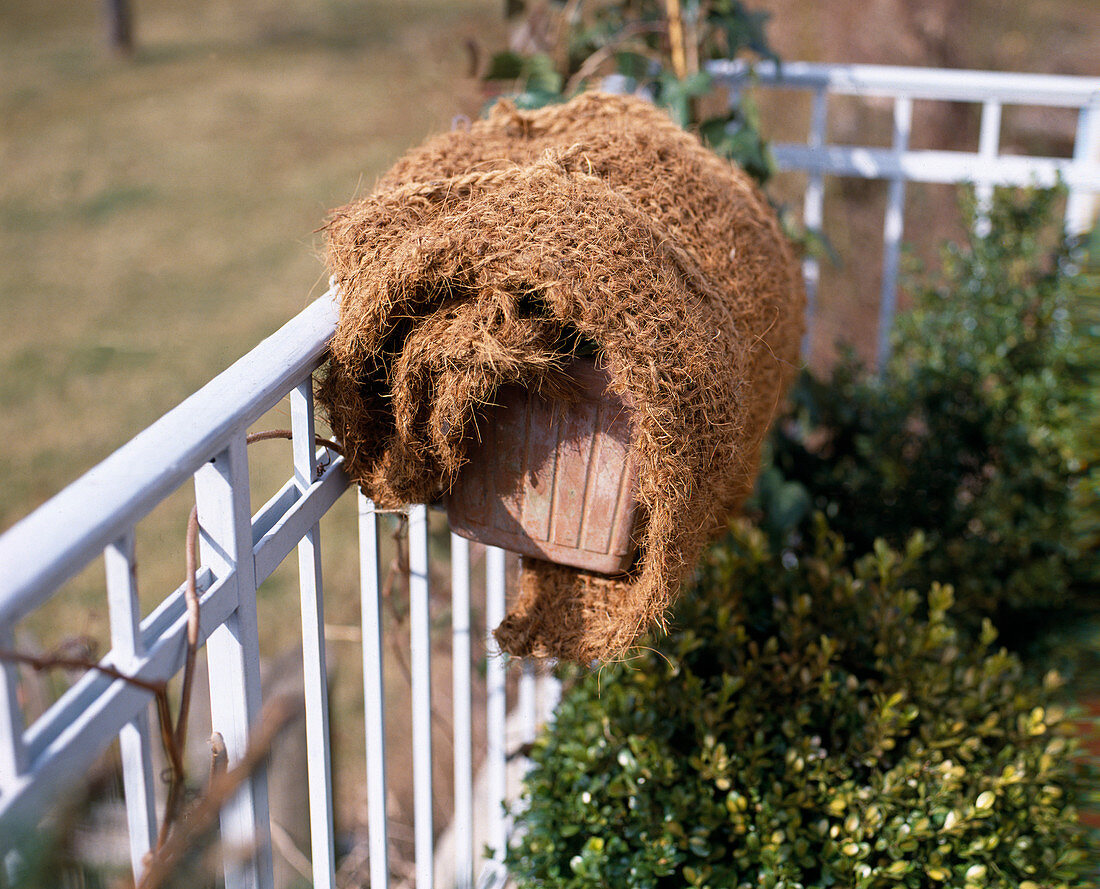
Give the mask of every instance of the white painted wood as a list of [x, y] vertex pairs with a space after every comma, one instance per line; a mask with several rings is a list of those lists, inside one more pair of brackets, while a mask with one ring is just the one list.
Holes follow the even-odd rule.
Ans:
[[[132, 868], [135, 883], [140, 881], [145, 856], [156, 844], [157, 822], [149, 708], [148, 703], [119, 731], [119, 739]], [[135, 534], [132, 530], [107, 548], [104, 554], [113, 656], [119, 669], [128, 674], [138, 668], [145, 653], [144, 641], [141, 636], [135, 555]]]
[[[235, 605], [229, 598], [236, 593], [228, 582], [233, 578], [215, 578], [209, 568], [200, 566], [197, 572], [196, 589], [200, 597], [200, 640], [204, 641], [216, 625], [230, 613]], [[156, 642], [166, 635], [186, 611], [184, 597], [186, 586], [184, 582], [160, 603], [141, 622], [141, 638], [146, 650], [151, 651]], [[212, 598], [217, 591], [218, 598]], [[183, 661], [182, 657], [179, 662], [182, 667]]]
[[504, 740], [506, 721], [506, 660], [491, 632], [504, 619], [506, 607], [506, 553], [497, 547], [486, 547], [486, 574], [487, 732], [487, 762], [488, 784], [487, 841], [493, 858], [498, 862], [502, 861], [506, 850], [508, 829], [504, 809], [507, 790], [507, 764]]
[[909, 182], [938, 183], [959, 183], [983, 181], [994, 186], [1025, 186], [1054, 187], [1061, 179], [1070, 187], [1087, 192], [1100, 191], [1100, 164], [1083, 162], [1072, 159], [1001, 155], [991, 161], [975, 153], [955, 151], [912, 150], [900, 154], [891, 149], [828, 145], [820, 149], [792, 143], [776, 143], [771, 148], [780, 170], [800, 170], [831, 175], [878, 179], [902, 178]]
[[767, 61], [748, 64], [741, 60], [716, 60], [707, 63], [707, 70], [718, 82], [740, 85], [750, 76], [767, 85], [811, 89], [823, 87], [836, 94], [872, 96], [903, 96], [913, 99], [980, 102], [992, 99], [1005, 104], [1032, 104], [1059, 107], [1081, 107], [1100, 95], [1100, 78], [1058, 75], [877, 65], [784, 62], [780, 65]]
[[[271, 499], [276, 500], [290, 499], [290, 503], [281, 515], [273, 516], [267, 512], [267, 507], [261, 511], [265, 521], [274, 517], [271, 527], [254, 542], [254, 551], [256, 583], [261, 584], [271, 574], [335, 503], [347, 488], [349, 481], [343, 469], [343, 458], [337, 458], [317, 481], [302, 495], [295, 490], [294, 496], [289, 498], [281, 492]], [[296, 482], [292, 480], [287, 485], [296, 488]]]
[[[314, 887], [335, 889], [335, 849], [330, 751], [328, 687], [324, 630], [323, 592], [319, 516], [318, 522], [305, 532], [298, 545], [299, 579], [301, 606], [303, 665], [312, 864]], [[317, 467], [311, 376], [290, 392], [294, 469], [294, 480], [304, 501], [315, 482]]]
[[[95, 546], [87, 542], [89, 528], [102, 535], [104, 524], [122, 527], [123, 536], [158, 494], [149, 488], [169, 485], [165, 478], [184, 479], [195, 467], [193, 455], [180, 454], [200, 439], [221, 443], [227, 438], [213, 427], [238, 408], [256, 415], [285, 392], [288, 361], [309, 368], [319, 361], [334, 318], [331, 293], [328, 300], [322, 300], [215, 381], [158, 424], [54, 500], [46, 520], [36, 519], [40, 527], [66, 527], [75, 536], [86, 535], [82, 547], [91, 553]], [[0, 825], [35, 818], [46, 802], [82, 773], [114, 735], [121, 734], [127, 763], [145, 757], [126, 754], [125, 749], [141, 742], [127, 740], [128, 723], [147, 718], [148, 693], [121, 682], [114, 682], [92, 671], [24, 733], [13, 726], [0, 740], [13, 740], [24, 761], [23, 773], [0, 796]], [[151, 682], [174, 676], [182, 663], [186, 622], [181, 588], [142, 622], [140, 634], [127, 635], [122, 629], [139, 616], [136, 609], [113, 607], [116, 645], [106, 661], [115, 665], [136, 664], [131, 673]], [[295, 508], [296, 487], [284, 488], [283, 499], [270, 504], [253, 529], [240, 522], [264, 553], [275, 553], [272, 547], [293, 548], [283, 540], [316, 509], [312, 525], [347, 484], [342, 472], [334, 466], [296, 507], [297, 514], [287, 521], [286, 510]], [[208, 567], [200, 571], [200, 590], [210, 588], [203, 597], [202, 632], [203, 638], [219, 624], [238, 622], [235, 568], [213, 585]], [[39, 572], [30, 585], [48, 595], [50, 583], [59, 583], [83, 566], [75, 563], [60, 567], [48, 560], [79, 560], [71, 539], [34, 547], [47, 564], [32, 566]], [[132, 578], [124, 539], [118, 546], [107, 540], [108, 583], [113, 601], [123, 602]], [[17, 570], [0, 576], [0, 610], [7, 608], [5, 620], [21, 613], [39, 593], [16, 590]], [[119, 508], [130, 514], [109, 516], [100, 523], [94, 516], [118, 491], [100, 497], [102, 488], [125, 488], [145, 486]], [[0, 551], [12, 552], [35, 522], [4, 536]], [[81, 521], [68, 522], [65, 504], [82, 499]], [[242, 484], [243, 492], [237, 499], [247, 523], [248, 487]], [[131, 801], [146, 794], [147, 780], [127, 793]], [[241, 647], [236, 637], [239, 625], [229, 628], [232, 647]], [[144, 470], [156, 463], [155, 482]], [[143, 815], [141, 833], [147, 832], [148, 818]], [[156, 461], [140, 455], [155, 450]], [[181, 416], [200, 409], [205, 415]]]
[[[473, 885], [480, 888], [489, 885], [498, 885], [497, 881], [507, 877], [507, 872], [499, 860], [485, 856], [489, 843], [487, 834], [488, 824], [484, 815], [492, 806], [490, 791], [490, 768], [487, 759], [482, 759], [475, 763], [476, 767], [473, 784], [473, 807], [476, 814], [470, 826], [472, 831], [476, 873]], [[458, 889], [460, 884], [452, 869], [457, 822], [456, 818], [441, 832], [437, 842], [437, 860], [436, 883], [437, 889]], [[522, 742], [523, 733], [519, 708], [515, 707], [507, 716], [503, 736], [503, 745], [506, 750], [515, 750]], [[521, 775], [518, 769], [509, 769], [506, 798], [513, 801], [519, 798], [521, 790]]]
[[[884, 248], [876, 356], [880, 371], [889, 358], [891, 350], [890, 337], [896, 310], [897, 285], [904, 221], [905, 178], [900, 176], [890, 180], [884, 224]], [[893, 131], [893, 149], [898, 156], [907, 149], [910, 135], [912, 118], [912, 100], [907, 97], [898, 97], [894, 104]]]
[[[990, 162], [995, 159], [999, 151], [1002, 106], [998, 101], [983, 102], [979, 136], [979, 155]], [[994, 189], [988, 182], [979, 181], [975, 188], [977, 204], [977, 217], [975, 221], [975, 232], [982, 237], [988, 234], [990, 227], [988, 214], [991, 209]]]
[[[1063, 181], [1070, 190], [1065, 217], [1068, 234], [1080, 234], [1090, 227], [1100, 191], [1100, 78], [860, 65], [829, 65], [799, 62], [746, 64], [742, 61], [720, 60], [708, 63], [708, 72], [733, 94], [751, 84], [815, 91], [815, 106], [807, 144], [772, 144], [772, 153], [780, 170], [802, 170], [809, 175], [804, 214], [807, 227], [812, 228], [820, 198], [819, 185], [824, 174], [890, 180], [888, 207], [884, 227], [884, 266], [880, 297], [880, 318], [876, 356], [880, 368], [889, 355], [889, 329], [895, 309], [896, 283], [906, 182], [975, 183], [980, 208], [975, 230], [980, 234], [989, 229], [982, 207], [988, 207], [996, 186], [1029, 186], [1052, 187]], [[1005, 104], [1079, 108], [1078, 134], [1073, 159], [1024, 156], [1002, 156], [998, 154], [1001, 108]], [[818, 102], [827, 93], [894, 99], [895, 137], [892, 149], [819, 143], [818, 113], [825, 114]], [[981, 141], [978, 152], [907, 150], [912, 101], [917, 99], [982, 103]], [[810, 257], [803, 263], [807, 289], [807, 331], [803, 341], [803, 355], [807, 357], [819, 279], [818, 264]], [[907, 138], [899, 138], [902, 123]]]
[[[766, 62], [750, 66], [738, 61], [718, 60], [708, 64], [708, 69], [719, 82], [741, 89], [750, 75], [764, 85], [827, 91], [836, 94], [982, 103], [988, 114], [993, 114], [992, 106], [1014, 104], [1080, 108], [1082, 123], [1090, 109], [1100, 104], [1100, 78], [864, 65], [832, 65], [792, 62], [777, 66]], [[814, 173], [927, 182], [979, 182], [991, 185], [1054, 185], [1060, 175], [1072, 190], [1094, 192], [1100, 189], [1100, 166], [1095, 151], [1087, 151], [1089, 139], [1079, 140], [1080, 149], [1072, 159], [1035, 157], [997, 157], [992, 162], [988, 152], [915, 151], [897, 155], [896, 151], [852, 146], [825, 146], [823, 151], [809, 145], [778, 144], [771, 146], [780, 169], [799, 169]], [[1079, 125], [1079, 135], [1088, 129]]]
[[415, 860], [417, 889], [431, 889], [434, 882], [433, 850], [434, 846], [432, 799], [431, 672], [431, 636], [427, 507], [421, 503], [408, 508], [409, 536], [409, 583], [411, 644], [410, 653], [412, 680], [411, 686], [413, 731]]
[[18, 885], [24, 863], [24, 859], [17, 850], [12, 849], [0, 858], [0, 880], [4, 876], [6, 876], [8, 883], [13, 886]]
[[[28, 758], [23, 738], [24, 719], [19, 702], [18, 687], [19, 683], [17, 666], [3, 660], [0, 664], [0, 806], [4, 806], [15, 791], [18, 781], [23, 777], [28, 765]], [[15, 650], [12, 626], [0, 622], [0, 647]]]
[[135, 535], [132, 529], [105, 549], [104, 558], [112, 649], [118, 668], [127, 672], [144, 653], [144, 644], [140, 634], [140, 607], [138, 599], [135, 552]]
[[[817, 256], [807, 255], [803, 262], [803, 271], [806, 293], [806, 326], [802, 343], [802, 353], [804, 357], [809, 357], [816, 314], [817, 294], [820, 281], [820, 265]], [[804, 198], [803, 223], [808, 231], [821, 234], [823, 230], [824, 175], [819, 171], [810, 173]], [[828, 95], [824, 88], [819, 88], [814, 91], [808, 140], [810, 149], [819, 149], [826, 143]]]
[[[255, 554], [260, 547], [261, 542], [301, 497], [296, 481], [292, 478], [287, 480], [280, 490], [268, 500], [253, 518], [252, 526], [253, 538], [253, 550]], [[257, 570], [257, 582], [261, 584], [264, 578]]]
[[[521, 663], [517, 697], [516, 714], [519, 725], [519, 738], [516, 746], [505, 746], [509, 756], [509, 765], [515, 770], [515, 776], [508, 779], [508, 800], [514, 803], [515, 798], [511, 788], [520, 786], [524, 777], [531, 766], [531, 762], [526, 754], [519, 755], [518, 751], [533, 742], [536, 737], [538, 726], [537, 676], [533, 660], [525, 659]], [[518, 808], [512, 808], [513, 813], [522, 810]]]
[[157, 833], [155, 782], [148, 703], [135, 718], [121, 728], [119, 732], [120, 753], [123, 769], [123, 781], [129, 838], [132, 870], [135, 882], [139, 882], [144, 870], [144, 861], [146, 854], [155, 848]]
[[526, 744], [534, 741], [538, 723], [537, 700], [537, 677], [533, 661], [526, 659], [522, 664], [518, 690], [519, 702], [519, 708], [521, 717], [522, 741]]
[[[503, 885], [508, 873], [499, 860], [485, 855], [490, 845], [487, 833], [489, 826], [484, 815], [492, 806], [490, 788], [491, 768], [487, 759], [481, 759], [476, 764], [473, 786], [474, 811], [476, 815], [471, 825], [475, 855], [476, 876], [473, 885], [479, 888], [492, 885]], [[448, 827], [442, 831], [437, 842], [437, 862], [436, 883], [437, 889], [456, 889], [459, 885], [457, 878], [444, 863], [453, 861], [456, 829], [456, 822], [452, 821]], [[516, 706], [508, 713], [503, 734], [503, 745], [506, 750], [515, 750], [521, 745], [524, 732], [520, 708]], [[509, 768], [505, 798], [511, 801], [519, 799], [522, 788], [522, 775], [519, 770]]]
[[253, 422], [285, 396], [288, 390], [316, 367], [322, 359], [335, 325], [338, 298], [332, 290], [189, 398], [0, 537], [0, 625], [10, 625], [37, 606], [183, 483], [213, 454], [225, 447], [234, 433]]
[[[181, 585], [141, 622], [141, 640], [146, 652], [128, 672], [130, 676], [143, 681], [157, 683], [171, 678], [182, 668], [186, 622], [185, 585]], [[64, 693], [62, 697], [28, 728], [25, 735], [29, 759], [38, 767], [40, 760], [72, 734], [69, 725], [77, 714], [95, 708], [97, 692], [90, 687], [102, 682], [113, 692], [112, 680], [94, 671], [89, 671]], [[235, 607], [232, 575], [215, 580], [207, 568], [199, 568], [197, 586], [201, 604], [199, 640], [201, 644], [219, 623], [223, 622]], [[134, 713], [118, 712], [120, 707], [112, 706], [110, 712], [119, 719], [102, 739], [107, 744]], [[104, 664], [116, 667], [112, 651], [101, 660]], [[136, 688], [139, 700], [147, 702], [148, 693]]]
[[[195, 472], [195, 487], [200, 527], [201, 561], [217, 575], [235, 571], [236, 609], [211, 635], [207, 642], [212, 729], [224, 738], [230, 767], [245, 754], [251, 727], [258, 721], [262, 705], [251, 522], [247, 452], [243, 427], [230, 437], [229, 446]], [[273, 881], [266, 769], [261, 767], [244, 784], [222, 811], [221, 822], [226, 889], [272, 889]]]
[[378, 531], [378, 516], [371, 501], [358, 490], [357, 495], [360, 550], [360, 574], [363, 659], [364, 703], [367, 778], [370, 886], [381, 889], [389, 886], [385, 735], [385, 693], [382, 633], [380, 558]]
[[470, 580], [470, 545], [467, 539], [452, 533], [450, 537], [451, 544], [452, 582], [452, 669], [454, 796], [453, 834], [454, 852], [454, 889], [473, 889], [473, 762], [472, 739], [471, 641]]
[[[1080, 109], [1074, 148], [1074, 161], [1079, 164], [1100, 165], [1100, 90]], [[1095, 195], [1087, 194], [1084, 188], [1075, 188], [1071, 186], [1071, 193], [1066, 207], [1065, 224], [1067, 233], [1072, 236], [1082, 235], [1089, 231], [1095, 222], [1097, 199]]]
[[[148, 693], [130, 684], [111, 679], [93, 670], [79, 679], [45, 714], [28, 727], [25, 737], [29, 768], [0, 799], [0, 849], [5, 848], [5, 840], [10, 834], [5, 825], [35, 823], [50, 801], [75, 782], [79, 781], [102, 751], [135, 715], [148, 706]], [[142, 623], [142, 637], [147, 650], [130, 674], [148, 682], [165, 681], [182, 669], [187, 620], [182, 586]], [[202, 571], [199, 580], [202, 608], [200, 641], [229, 616], [235, 606], [232, 576], [213, 582], [209, 571]], [[115, 667], [110, 654], [103, 661]]]
[[562, 692], [561, 682], [553, 674], [548, 672], [541, 677], [541, 698], [542, 702], [541, 723], [546, 724], [552, 721], [557, 707], [561, 700]]

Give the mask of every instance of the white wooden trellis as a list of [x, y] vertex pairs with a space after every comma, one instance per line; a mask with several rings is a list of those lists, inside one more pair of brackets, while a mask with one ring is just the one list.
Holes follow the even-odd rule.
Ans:
[[[262, 344], [0, 538], [0, 648], [13, 648], [15, 625], [103, 552], [113, 648], [103, 662], [144, 681], [163, 681], [182, 668], [186, 620], [182, 587], [141, 620], [136, 593], [134, 528], [157, 504], [193, 479], [201, 526], [201, 638], [219, 680], [211, 689], [212, 724], [225, 740], [231, 761], [241, 756], [261, 703], [256, 589], [294, 549], [299, 558], [313, 885], [334, 887], [335, 863], [319, 521], [349, 486], [342, 460], [314, 447], [312, 373], [323, 359], [337, 314], [337, 294], [331, 290]], [[893, 313], [905, 182], [975, 182], [986, 197], [994, 185], [1051, 184], [1060, 175], [1071, 190], [1066, 219], [1070, 232], [1082, 232], [1091, 221], [1089, 195], [1100, 191], [1100, 79], [916, 69], [792, 63], [757, 67], [754, 77], [762, 84], [813, 92], [810, 136], [807, 145], [774, 145], [779, 167], [809, 172], [804, 208], [806, 225], [821, 226], [826, 174], [890, 180], [878, 354], [885, 356], [885, 334]], [[136, 873], [157, 834], [148, 692], [94, 671], [86, 674], [43, 715], [27, 726], [19, 701], [16, 669], [0, 663], [0, 855], [10, 852], [16, 823], [34, 825], [116, 736], [120, 740], [132, 862]], [[487, 665], [487, 755], [480, 767], [487, 798], [475, 803], [471, 675], [453, 671], [454, 783], [452, 885], [465, 889], [501, 880], [500, 852], [511, 829], [501, 804], [507, 793], [505, 664], [491, 656]], [[383, 671], [378, 515], [369, 501], [358, 495], [362, 637], [371, 886], [389, 886], [386, 819], [385, 682]], [[429, 888], [440, 871], [433, 859], [439, 826], [432, 823], [430, 628], [427, 609], [430, 550], [426, 507], [408, 509], [413, 682], [416, 885]], [[1079, 123], [1073, 159], [1007, 157], [997, 154], [1001, 107], [1013, 103], [1079, 108]], [[261, 771], [222, 812], [222, 837], [253, 851], [248, 858], [227, 861], [227, 889], [273, 885], [266, 780]], [[289, 395], [293, 436], [293, 477], [252, 517], [245, 432], [261, 415]], [[978, 153], [915, 151], [908, 149], [912, 102], [917, 99], [979, 102], [983, 110]], [[830, 94], [889, 96], [895, 101], [892, 149], [826, 145], [827, 99]], [[478, 629], [471, 625], [469, 545], [451, 536], [453, 664], [468, 663]], [[526, 741], [554, 706], [560, 689], [523, 669], [515, 708]], [[487, 555], [485, 649], [495, 651], [489, 630], [504, 617], [505, 553], [491, 548]], [[742, 64], [722, 62], [710, 66], [717, 80], [740, 89], [750, 74]], [[474, 844], [476, 818], [497, 857], [483, 863]], [[808, 260], [805, 269], [811, 295], [816, 292], [817, 264]]]

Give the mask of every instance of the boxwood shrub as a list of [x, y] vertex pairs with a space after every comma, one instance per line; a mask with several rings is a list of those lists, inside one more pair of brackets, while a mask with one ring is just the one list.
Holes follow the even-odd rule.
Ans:
[[[1096, 333], [1085, 312], [1099, 280], [1090, 250], [1066, 243], [1050, 221], [1056, 192], [1002, 193], [990, 211], [988, 233], [944, 248], [940, 267], [913, 288], [913, 307], [899, 318], [894, 334], [895, 355], [879, 376], [848, 355], [825, 379], [805, 374], [794, 391], [792, 411], [777, 426], [772, 442], [773, 466], [760, 478], [760, 519], [776, 541], [796, 548], [814, 509], [823, 511], [859, 554], [879, 536], [898, 547], [917, 529], [925, 531], [929, 551], [908, 581], [925, 588], [932, 580], [952, 580], [961, 609], [976, 627], [982, 616], [995, 616], [1006, 630], [1009, 612], [1064, 607], [1100, 579], [1096, 554], [1100, 460]], [[974, 226], [973, 200], [965, 203], [967, 225]]]
[[580, 678], [563, 699], [553, 727], [536, 743], [508, 863], [520, 887], [713, 887], [717, 889], [799, 889], [803, 887], [1000, 887], [1022, 889], [1087, 886], [1091, 859], [1074, 810], [1082, 779], [1072, 763], [1074, 744], [1061, 712], [1047, 702], [1058, 676], [1049, 675], [1041, 688], [1026, 683], [1018, 658], [996, 647], [988, 621], [976, 643], [963, 643], [951, 621], [952, 587], [935, 584], [922, 595], [898, 584], [922, 553], [918, 537], [900, 554], [880, 544], [848, 570], [842, 541], [818, 520], [809, 552], [796, 560], [771, 552], [763, 532], [739, 526], [705, 558], [698, 582], [677, 609], [673, 630], [629, 662], [610, 665]]

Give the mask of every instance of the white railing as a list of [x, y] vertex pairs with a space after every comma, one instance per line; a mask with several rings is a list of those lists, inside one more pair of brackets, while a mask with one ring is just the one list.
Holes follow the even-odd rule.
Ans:
[[[242, 755], [262, 703], [255, 590], [295, 548], [299, 559], [313, 880], [317, 887], [335, 886], [335, 859], [319, 521], [349, 486], [341, 459], [314, 445], [312, 378], [335, 326], [338, 298], [332, 290], [262, 344], [0, 538], [0, 649], [14, 648], [14, 625], [52, 597], [60, 586], [104, 553], [113, 648], [102, 663], [147, 683], [165, 682], [182, 670], [187, 620], [182, 586], [141, 620], [136, 591], [135, 527], [155, 506], [192, 479], [201, 529], [201, 632], [214, 676], [209, 696], [213, 730], [223, 735], [231, 763]], [[765, 84], [814, 92], [810, 144], [773, 147], [781, 168], [807, 170], [806, 225], [821, 226], [825, 174], [883, 177], [892, 181], [885, 231], [886, 246], [881, 323], [884, 330], [892, 316], [905, 181], [974, 181], [983, 189], [998, 184], [1050, 184], [1060, 175], [1072, 190], [1066, 225], [1078, 232], [1089, 222], [1087, 194], [1100, 190], [1100, 80], [790, 63], [778, 71], [763, 65], [755, 75]], [[136, 875], [156, 838], [157, 814], [148, 690], [91, 670], [30, 726], [25, 724], [15, 665], [0, 663], [0, 854], [11, 853], [17, 823], [34, 825], [116, 737], [120, 740], [132, 862]], [[508, 794], [505, 661], [489, 656], [486, 680], [487, 753], [475, 783], [471, 673], [453, 670], [454, 806], [447, 838], [451, 861], [435, 862], [438, 827], [432, 820], [430, 561], [427, 507], [408, 507], [416, 886], [431, 887], [441, 872], [454, 887], [497, 881], [508, 825], [501, 803]], [[389, 886], [385, 738], [387, 699], [383, 665], [378, 513], [360, 494], [359, 519], [366, 761], [371, 886]], [[221, 839], [250, 853], [226, 858], [227, 889], [273, 885], [266, 775], [257, 770], [222, 812]], [[1081, 109], [1074, 159], [1000, 157], [997, 152], [1000, 106], [1017, 101]], [[252, 517], [246, 438], [249, 425], [288, 396], [293, 432], [293, 477]], [[981, 147], [977, 155], [907, 149], [911, 102], [917, 98], [983, 103]], [[830, 93], [885, 95], [894, 100], [895, 140], [891, 150], [825, 144], [827, 98]], [[451, 535], [452, 664], [467, 665], [478, 629], [471, 625], [469, 543]], [[540, 687], [529, 664], [522, 669], [512, 718], [521, 740], [530, 740], [559, 693], [552, 681]], [[505, 553], [491, 548], [486, 555], [486, 625], [493, 628], [505, 614]], [[723, 82], [742, 87], [748, 74], [741, 65], [715, 64], [711, 71]], [[496, 851], [496, 858], [481, 862], [478, 836]], [[816, 264], [805, 267], [811, 287], [816, 286]], [[486, 632], [485, 650], [496, 653]]]
[[[889, 185], [883, 232], [883, 259], [876, 354], [880, 364], [889, 356], [889, 334], [896, 309], [897, 282], [902, 240], [906, 182], [975, 184], [980, 200], [987, 202], [995, 186], [1054, 186], [1060, 179], [1070, 191], [1064, 218], [1068, 234], [1079, 235], [1091, 227], [1094, 211], [1093, 195], [1100, 193], [1100, 78], [866, 65], [835, 65], [794, 62], [777, 65], [767, 62], [750, 67], [739, 61], [715, 61], [707, 67], [717, 82], [731, 88], [731, 95], [756, 83], [769, 88], [812, 92], [812, 106], [807, 144], [780, 143], [771, 145], [778, 169], [804, 171], [809, 175], [803, 202], [803, 223], [809, 230], [820, 231], [824, 221], [825, 175], [887, 180]], [[1077, 109], [1078, 118], [1072, 159], [1000, 154], [1001, 116], [1005, 105], [1041, 106]], [[919, 100], [981, 104], [979, 147], [977, 152], [910, 149], [913, 102]], [[828, 100], [831, 95], [885, 98], [893, 103], [892, 148], [827, 144]], [[820, 276], [818, 260], [810, 256], [804, 263], [808, 302], [808, 320], [803, 352], [808, 350]]]
[[[146, 684], [167, 681], [183, 667], [187, 619], [182, 586], [143, 620], [139, 619], [134, 527], [161, 501], [193, 478], [201, 532], [201, 632], [210, 665], [212, 726], [225, 740], [230, 765], [242, 755], [261, 708], [256, 589], [296, 547], [299, 560], [313, 878], [316, 886], [336, 885], [319, 521], [349, 486], [342, 460], [314, 447], [312, 373], [324, 357], [338, 310], [331, 290], [290, 323], [93, 470], [0, 537], [0, 648], [14, 648], [13, 626], [103, 553], [113, 647], [102, 663]], [[29, 727], [24, 725], [14, 663], [3, 662], [0, 687], [0, 854], [18, 835], [16, 825], [33, 826], [66, 786], [76, 783], [114, 738], [120, 739], [132, 862], [137, 875], [158, 831], [148, 690], [91, 670]], [[378, 514], [360, 494], [359, 507], [367, 771], [372, 885], [388, 886], [385, 722]], [[417, 886], [433, 883], [431, 695], [427, 508], [408, 507], [416, 858]], [[253, 775], [222, 814], [221, 835], [226, 846], [254, 850], [245, 860], [227, 859], [226, 887], [267, 887], [273, 885], [266, 779], [262, 771]], [[251, 516], [246, 433], [251, 424], [289, 395], [295, 474], [255, 516]], [[473, 845], [474, 804], [470, 673], [454, 670], [455, 795], [454, 886], [471, 886], [478, 852]], [[501, 657], [488, 660], [489, 799], [480, 812], [490, 846], [502, 851], [505, 837], [505, 664]], [[452, 537], [454, 664], [468, 664], [471, 646], [469, 544]], [[490, 549], [487, 560], [488, 625], [504, 617], [505, 553]], [[537, 687], [532, 669], [523, 669], [517, 706], [526, 737], [534, 738]], [[548, 679], [541, 691], [551, 709], [556, 689]]]
[[[312, 373], [325, 353], [337, 312], [331, 292], [183, 403], [0, 538], [0, 648], [14, 648], [13, 626], [101, 554], [105, 555], [112, 647], [103, 663], [148, 683], [165, 682], [183, 668], [187, 617], [182, 586], [143, 620], [139, 619], [134, 527], [159, 503], [193, 477], [201, 531], [201, 631], [213, 675], [210, 700], [213, 725], [224, 739], [230, 763], [242, 757], [261, 705], [255, 589], [297, 545], [301, 565], [306, 696], [313, 826], [331, 829], [331, 783], [328, 779], [326, 682], [317, 523], [348, 485], [341, 462], [313, 452]], [[157, 835], [148, 691], [90, 670], [40, 718], [26, 727], [17, 700], [17, 670], [5, 661], [0, 686], [0, 840], [16, 837], [15, 825], [31, 826], [62, 789], [79, 779], [116, 735], [120, 740], [132, 859], [136, 873]], [[247, 427], [289, 393], [294, 437], [294, 478], [253, 518], [251, 514], [246, 439]], [[222, 814], [222, 836], [228, 844], [256, 850], [248, 860], [227, 865], [226, 886], [269, 886], [271, 866], [266, 779], [260, 771], [247, 781]], [[314, 846], [314, 868], [321, 886], [332, 869], [331, 843]]]

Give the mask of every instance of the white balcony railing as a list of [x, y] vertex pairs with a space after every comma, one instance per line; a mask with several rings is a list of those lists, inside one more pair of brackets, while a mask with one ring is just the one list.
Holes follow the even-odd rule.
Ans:
[[[813, 95], [807, 144], [779, 143], [771, 147], [780, 170], [799, 170], [809, 174], [803, 201], [803, 222], [808, 229], [821, 231], [824, 219], [825, 175], [887, 180], [889, 187], [883, 229], [883, 255], [876, 354], [880, 364], [889, 355], [889, 334], [895, 312], [907, 182], [975, 184], [980, 200], [988, 201], [994, 186], [1055, 186], [1060, 180], [1070, 190], [1064, 218], [1067, 232], [1077, 236], [1091, 227], [1095, 212], [1095, 195], [1100, 192], [1100, 78], [866, 65], [837, 65], [791, 62], [783, 64], [761, 63], [751, 68], [740, 61], [715, 61], [707, 68], [716, 80], [736, 92], [757, 83], [766, 88], [807, 91]], [[1001, 154], [1002, 110], [1007, 105], [1070, 108], [1078, 112], [1072, 159]], [[914, 100], [976, 104], [982, 106], [978, 152], [910, 149]], [[893, 130], [891, 148], [827, 144], [829, 97], [838, 95], [882, 99], [892, 102]], [[810, 256], [804, 263], [808, 302], [808, 322], [804, 348], [809, 344], [820, 276], [818, 260]]]
[[[159, 502], [193, 480], [201, 532], [201, 642], [206, 646], [212, 674], [210, 701], [213, 728], [224, 737], [230, 763], [242, 756], [261, 705], [256, 588], [296, 548], [299, 562], [313, 881], [316, 886], [336, 885], [319, 520], [349, 487], [341, 459], [314, 445], [312, 375], [322, 360], [337, 317], [337, 295], [330, 291], [270, 338], [0, 538], [0, 650], [14, 647], [13, 627], [103, 553], [113, 647], [102, 663], [145, 682], [163, 682], [183, 666], [187, 620], [183, 587], [171, 593], [143, 620], [138, 609], [133, 529]], [[809, 172], [804, 221], [812, 228], [822, 224], [825, 175], [858, 175], [890, 180], [881, 322], [884, 331], [892, 318], [905, 181], [975, 182], [985, 190], [997, 184], [1049, 184], [1060, 175], [1071, 189], [1066, 225], [1081, 232], [1090, 221], [1089, 195], [1100, 190], [1100, 79], [788, 63], [780, 70], [761, 65], [756, 76], [764, 85], [809, 90], [815, 97], [808, 145], [775, 145], [779, 166]], [[157, 833], [149, 692], [99, 671], [89, 671], [40, 717], [25, 725], [15, 665], [0, 663], [0, 854], [16, 855], [14, 825], [37, 823], [115, 738], [120, 741], [132, 863], [137, 875]], [[453, 670], [454, 799], [448, 861], [436, 862], [438, 827], [432, 819], [431, 691], [428, 567], [431, 558], [426, 507], [408, 507], [415, 818], [416, 886], [429, 888], [436, 880], [463, 887], [495, 881], [508, 828], [501, 802], [507, 794], [505, 668], [500, 657], [489, 657], [486, 684], [487, 755], [474, 782], [471, 675]], [[388, 886], [385, 727], [387, 704], [381, 640], [378, 515], [360, 495], [359, 522], [365, 722], [371, 886]], [[266, 775], [257, 770], [221, 813], [221, 838], [249, 854], [226, 859], [227, 889], [273, 885]], [[1006, 102], [1078, 107], [1079, 125], [1073, 159], [1002, 157], [997, 152], [1000, 109]], [[294, 474], [255, 516], [251, 516], [246, 430], [283, 398], [289, 398], [293, 434]], [[912, 100], [976, 101], [983, 107], [981, 145], [978, 154], [908, 150]], [[893, 149], [825, 145], [827, 102], [832, 93], [887, 96], [895, 103]], [[451, 536], [453, 664], [468, 664], [477, 629], [471, 626], [469, 544]], [[517, 686], [516, 720], [523, 740], [532, 738], [540, 717], [553, 708], [558, 689], [525, 668]], [[486, 561], [486, 625], [492, 628], [504, 617], [505, 553], [490, 549]], [[740, 87], [749, 75], [741, 65], [721, 63], [711, 69], [720, 80]], [[482, 862], [474, 833], [498, 853]], [[810, 260], [805, 268], [811, 288], [816, 288], [817, 266]]]

